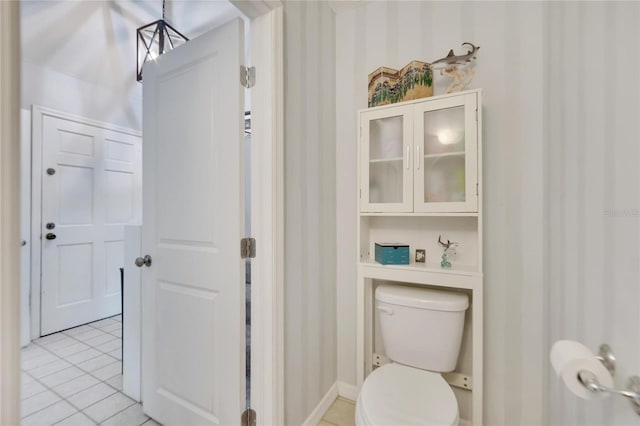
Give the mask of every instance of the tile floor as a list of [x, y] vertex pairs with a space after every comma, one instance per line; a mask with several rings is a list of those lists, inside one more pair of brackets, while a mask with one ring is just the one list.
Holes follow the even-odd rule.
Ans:
[[355, 426], [355, 402], [341, 397], [338, 397], [324, 415], [318, 426]]
[[22, 350], [22, 388], [21, 425], [29, 426], [67, 425], [71, 426], [110, 425], [135, 426], [141, 425], [150, 426], [158, 424], [142, 413], [142, 406], [122, 393], [121, 356], [121, 316], [116, 316], [37, 339]]

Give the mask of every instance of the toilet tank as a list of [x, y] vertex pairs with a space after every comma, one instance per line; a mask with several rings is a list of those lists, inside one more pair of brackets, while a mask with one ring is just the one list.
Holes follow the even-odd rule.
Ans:
[[469, 305], [467, 295], [463, 293], [397, 285], [385, 285], [378, 285], [375, 293], [376, 309], [379, 314], [382, 339], [387, 357], [398, 363], [435, 372], [449, 372], [454, 370], [456, 366], [462, 339], [465, 312]]

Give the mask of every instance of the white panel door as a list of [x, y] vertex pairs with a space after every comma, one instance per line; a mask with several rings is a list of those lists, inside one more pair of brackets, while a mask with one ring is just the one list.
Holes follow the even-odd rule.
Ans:
[[42, 124], [42, 214], [41, 233], [42, 267], [41, 290], [41, 336], [121, 313], [120, 278], [119, 268], [123, 266], [123, 225], [139, 223], [141, 214], [141, 142], [139, 137], [44, 114]]
[[244, 262], [239, 255], [240, 239], [243, 235], [243, 89], [238, 80], [243, 51], [242, 21], [236, 20], [197, 38], [145, 65], [143, 81], [143, 141], [145, 153], [143, 161], [143, 205], [142, 254], [151, 256], [152, 264], [142, 269], [142, 396], [145, 412], [164, 425], [239, 424], [244, 405]]

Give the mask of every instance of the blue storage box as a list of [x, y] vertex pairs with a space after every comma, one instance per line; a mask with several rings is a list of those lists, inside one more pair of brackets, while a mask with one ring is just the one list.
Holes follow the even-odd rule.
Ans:
[[375, 261], [383, 265], [396, 264], [410, 264], [410, 254], [409, 245], [397, 243], [375, 243]]

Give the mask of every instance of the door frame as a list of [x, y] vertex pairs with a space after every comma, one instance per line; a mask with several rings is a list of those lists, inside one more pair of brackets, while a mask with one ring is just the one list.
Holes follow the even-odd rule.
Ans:
[[18, 424], [20, 417], [20, 372], [19, 335], [20, 331], [19, 274], [20, 251], [19, 246], [19, 229], [20, 127], [20, 33], [19, 4], [15, 2], [0, 2], [0, 424]]
[[251, 384], [252, 408], [256, 411], [258, 424], [284, 425], [284, 136], [283, 59], [284, 55], [283, 34], [283, 8], [280, 1], [262, 0], [252, 2], [231, 0], [233, 4], [251, 19], [251, 60], [257, 71], [255, 86], [251, 90], [252, 131], [251, 138], [251, 232], [257, 243], [257, 257], [252, 259], [251, 288], [251, 333], [252, 339], [251, 364], [252, 380]]
[[31, 227], [30, 240], [31, 274], [30, 316], [31, 322], [31, 340], [39, 338], [41, 333], [41, 285], [42, 257], [41, 247], [42, 197], [42, 152], [43, 144], [42, 123], [45, 116], [54, 117], [131, 135], [141, 137], [141, 132], [107, 123], [37, 105], [32, 105], [31, 112], [31, 135], [32, 139], [31, 164]]
[[[256, 84], [251, 90], [251, 232], [257, 243], [257, 257], [252, 260], [251, 313], [252, 354], [251, 359], [252, 382], [251, 386], [252, 408], [257, 412], [257, 424], [276, 425], [284, 424], [284, 159], [283, 36], [283, 9], [280, 1], [266, 0], [230, 0], [251, 22], [251, 65], [257, 68]], [[139, 399], [142, 387], [140, 362], [141, 350], [141, 339], [134, 348], [122, 341], [132, 351], [124, 356], [139, 363], [124, 369], [123, 390], [130, 398]], [[129, 302], [123, 316], [140, 331], [141, 321], [139, 314], [134, 311], [140, 309], [139, 286], [129, 286]], [[128, 233], [131, 241], [140, 239], [140, 229], [130, 229]], [[138, 269], [126, 264], [125, 274], [132, 274], [126, 271]], [[140, 283], [139, 274], [132, 280]], [[123, 339], [130, 334], [126, 330]], [[132, 262], [128, 256], [126, 262]]]
[[[284, 424], [284, 189], [284, 118], [283, 81], [283, 9], [280, 0], [258, 0], [254, 1], [230, 0], [238, 9], [251, 19], [251, 51], [252, 65], [258, 69], [257, 84], [252, 90], [252, 138], [251, 151], [252, 163], [251, 184], [253, 189], [251, 197], [252, 209], [251, 225], [253, 236], [258, 242], [258, 256], [252, 262], [252, 302], [252, 333], [254, 337], [251, 363], [254, 376], [252, 383], [252, 406], [257, 411], [258, 424]], [[31, 286], [31, 338], [38, 338], [40, 334], [40, 274], [41, 262], [39, 244], [33, 244], [39, 240], [41, 216], [41, 186], [42, 136], [41, 127], [34, 125], [42, 120], [42, 115], [47, 114], [62, 118], [78, 120], [91, 124], [127, 133], [133, 131], [35, 105], [32, 108], [32, 211], [31, 250], [32, 273]], [[140, 132], [132, 132], [139, 136]]]

